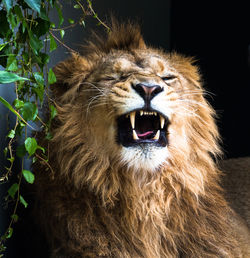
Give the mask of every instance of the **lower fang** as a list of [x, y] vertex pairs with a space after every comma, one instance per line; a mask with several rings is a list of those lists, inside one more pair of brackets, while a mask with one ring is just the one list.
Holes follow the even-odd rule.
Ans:
[[133, 138], [134, 140], [138, 140], [139, 139], [135, 130], [133, 130]]
[[154, 140], [159, 140], [160, 134], [160, 130], [158, 130], [153, 139]]
[[163, 129], [165, 122], [165, 118], [160, 115], [160, 119], [161, 129]]

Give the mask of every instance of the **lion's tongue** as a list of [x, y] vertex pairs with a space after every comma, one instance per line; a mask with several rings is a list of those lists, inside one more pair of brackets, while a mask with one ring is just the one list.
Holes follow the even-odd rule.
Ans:
[[137, 133], [138, 137], [141, 138], [146, 138], [148, 136], [153, 134], [153, 131], [146, 131], [148, 132], [141, 133]]

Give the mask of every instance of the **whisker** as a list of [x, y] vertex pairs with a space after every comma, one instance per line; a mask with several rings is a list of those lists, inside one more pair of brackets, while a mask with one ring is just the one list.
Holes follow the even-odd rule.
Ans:
[[84, 85], [85, 84], [90, 86], [102, 93], [104, 94], [102, 95], [106, 95], [103, 89], [98, 88], [96, 85], [90, 82], [82, 82], [81, 85]]
[[92, 97], [91, 96], [89, 103], [85, 105], [84, 107], [87, 105], [86, 117], [87, 117], [90, 110], [90, 107], [93, 102], [97, 100], [104, 95], [100, 94]]
[[188, 104], [189, 103], [197, 105], [204, 108], [207, 108], [207, 106], [201, 103], [194, 100], [184, 99], [179, 99], [175, 101], [178, 102], [182, 102], [183, 104], [183, 102]]

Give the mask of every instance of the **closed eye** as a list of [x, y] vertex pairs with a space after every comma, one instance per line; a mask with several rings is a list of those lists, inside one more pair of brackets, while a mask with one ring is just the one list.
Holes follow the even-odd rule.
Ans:
[[167, 76], [161, 77], [161, 79], [165, 81], [168, 81], [178, 78], [174, 75], [169, 75]]
[[126, 75], [124, 74], [120, 76], [120, 80], [125, 80], [130, 76], [128, 74]]
[[117, 79], [111, 76], [107, 76], [102, 79], [103, 80], [108, 81], [115, 80]]

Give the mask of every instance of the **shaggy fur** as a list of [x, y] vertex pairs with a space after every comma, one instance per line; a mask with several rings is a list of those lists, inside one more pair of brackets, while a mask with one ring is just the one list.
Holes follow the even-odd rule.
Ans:
[[[52, 257], [189, 257], [243, 257], [242, 248], [236, 240], [237, 235], [230, 222], [233, 215], [224, 198], [219, 183], [220, 171], [216, 168], [215, 157], [221, 153], [217, 143], [219, 135], [213, 118], [214, 111], [204, 98], [198, 70], [193, 64], [193, 60], [174, 53], [168, 53], [146, 46], [137, 27], [131, 24], [118, 26], [114, 24], [112, 30], [107, 39], [96, 38], [88, 43], [83, 56], [74, 54], [67, 60], [58, 64], [55, 68], [57, 83], [51, 87], [58, 114], [52, 126], [53, 139], [47, 143], [40, 136], [40, 144], [47, 145], [49, 152], [49, 163], [53, 171], [49, 175], [47, 165], [41, 162], [34, 168], [38, 171], [37, 190], [39, 201], [39, 214], [50, 245]], [[170, 123], [168, 129], [168, 146], [159, 150], [154, 147], [143, 150], [123, 147], [116, 141], [117, 117], [129, 111], [128, 106], [141, 101], [140, 97], [131, 88], [131, 83], [141, 77], [159, 82], [165, 88], [165, 93], [155, 97], [155, 105], [160, 105], [162, 113], [169, 117]], [[167, 72], [173, 72], [177, 78], [167, 84], [160, 79]], [[161, 161], [161, 154], [165, 161]]]

